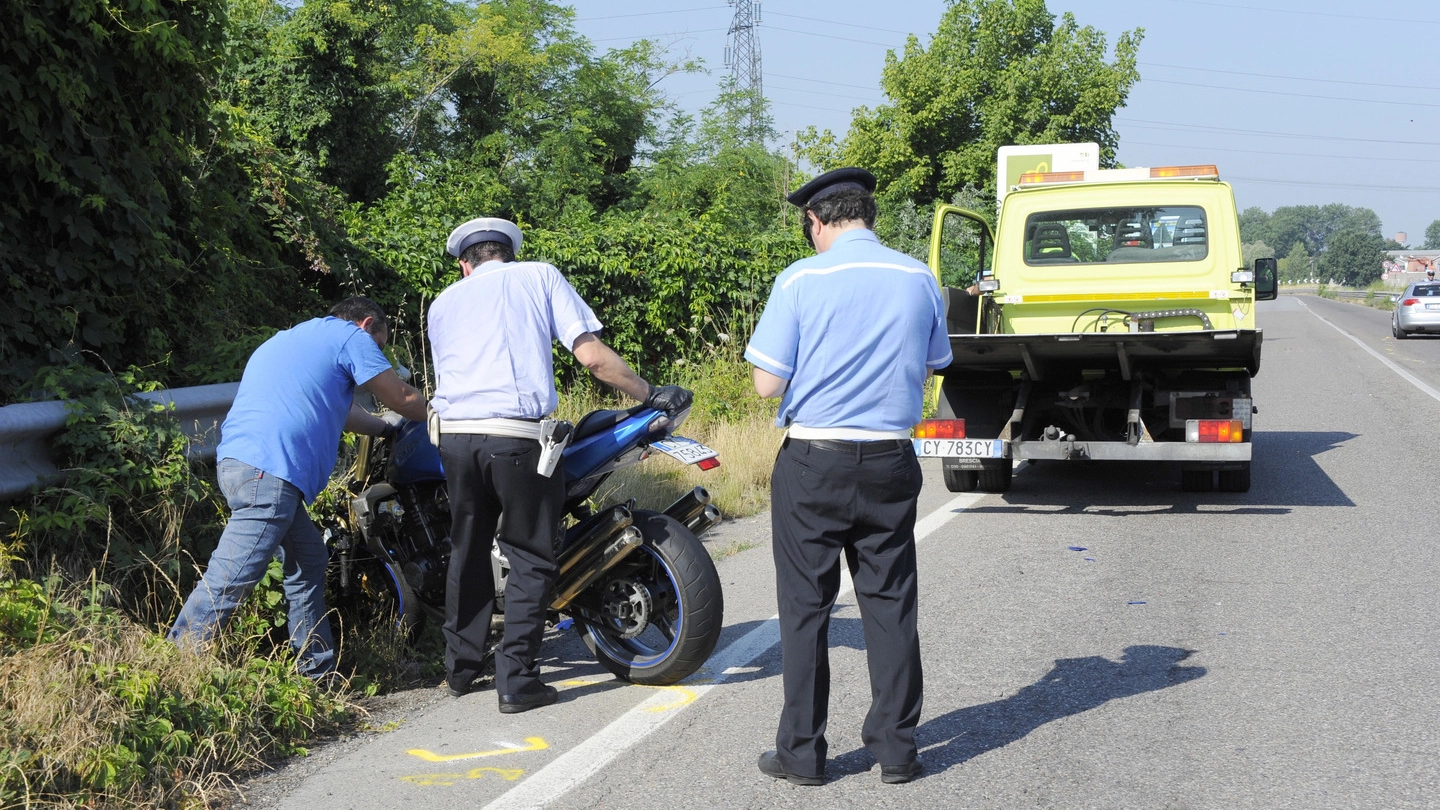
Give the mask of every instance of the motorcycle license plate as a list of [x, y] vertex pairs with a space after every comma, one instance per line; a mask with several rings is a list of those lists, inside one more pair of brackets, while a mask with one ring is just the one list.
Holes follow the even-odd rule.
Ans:
[[912, 439], [916, 455], [922, 457], [977, 458], [1004, 458], [1003, 443], [1000, 439], [990, 440], [966, 439]]
[[673, 436], [669, 439], [651, 443], [651, 447], [660, 451], [685, 464], [693, 464], [718, 456], [718, 451], [693, 440], [679, 436]]

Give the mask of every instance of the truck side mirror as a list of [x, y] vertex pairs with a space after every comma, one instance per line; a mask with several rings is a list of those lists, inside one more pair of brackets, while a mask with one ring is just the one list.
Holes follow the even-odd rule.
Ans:
[[1275, 300], [1278, 295], [1278, 264], [1276, 258], [1269, 257], [1254, 259], [1255, 290], [1256, 300]]

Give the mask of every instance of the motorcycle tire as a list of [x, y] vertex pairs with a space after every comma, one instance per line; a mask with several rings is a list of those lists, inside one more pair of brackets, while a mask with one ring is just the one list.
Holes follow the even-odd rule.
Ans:
[[587, 647], [603, 667], [624, 680], [641, 685], [670, 685], [700, 670], [717, 645], [723, 625], [723, 598], [717, 570], [700, 540], [682, 524], [664, 514], [635, 510], [635, 524], [645, 541], [586, 591], [600, 599], [603, 621], [595, 625], [578, 618], [575, 625]]
[[395, 622], [395, 629], [409, 642], [414, 642], [425, 623], [426, 615], [420, 602], [398, 567], [392, 563], [373, 558], [355, 562], [351, 593], [335, 606], [342, 622], [371, 624], [382, 620]]

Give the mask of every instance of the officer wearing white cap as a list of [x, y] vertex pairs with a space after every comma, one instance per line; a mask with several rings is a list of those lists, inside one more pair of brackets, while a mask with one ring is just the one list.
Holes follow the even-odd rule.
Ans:
[[829, 689], [828, 624], [838, 591], [841, 553], [847, 560], [863, 622], [873, 697], [861, 737], [881, 767], [882, 783], [908, 782], [922, 771], [913, 736], [922, 703], [922, 674], [916, 622], [917, 584], [914, 527], [922, 476], [908, 434], [921, 417], [923, 385], [929, 373], [951, 362], [943, 302], [929, 267], [879, 243], [873, 231], [875, 177], [862, 168], [842, 168], [822, 174], [786, 198], [802, 209], [803, 232], [818, 254], [791, 264], [778, 277], [744, 356], [753, 366], [754, 387], [761, 396], [781, 398], [777, 425], [788, 430], [772, 473], [772, 528], [783, 663], [784, 698], [774, 751], [762, 754], [757, 765], [765, 775], [803, 785], [820, 785], [824, 780]]
[[565, 490], [564, 474], [541, 472], [541, 422], [559, 403], [554, 383], [552, 345], [558, 339], [596, 378], [651, 407], [674, 412], [689, 406], [691, 393], [677, 386], [652, 387], [596, 336], [603, 325], [557, 269], [548, 263], [515, 260], [523, 239], [516, 224], [499, 218], [476, 218], [456, 227], [447, 241], [447, 251], [457, 258], [464, 277], [441, 292], [429, 309], [429, 331], [437, 376], [432, 422], [449, 484], [452, 549], [446, 591], [447, 682], [452, 695], [466, 695], [483, 668], [494, 601], [491, 540], [497, 540], [510, 565], [505, 595], [504, 635], [495, 652], [495, 679], [501, 713], [522, 712], [555, 702], [557, 690], [541, 683], [536, 659], [545, 625], [547, 595], [556, 574], [553, 543], [560, 526]]

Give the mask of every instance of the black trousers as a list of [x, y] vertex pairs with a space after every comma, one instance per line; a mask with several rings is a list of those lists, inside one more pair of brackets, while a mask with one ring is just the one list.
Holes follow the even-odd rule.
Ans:
[[830, 678], [828, 629], [840, 582], [840, 558], [843, 552], [852, 577], [863, 626], [872, 697], [861, 738], [881, 765], [905, 765], [916, 759], [914, 732], [921, 710], [923, 686], [917, 626], [917, 580], [914, 528], [922, 475], [910, 442], [812, 442], [788, 438], [778, 454], [772, 477], [772, 527], [783, 666], [784, 702], [776, 738], [777, 758], [789, 773], [818, 776], [824, 772]]
[[472, 434], [442, 434], [440, 450], [448, 482], [452, 516], [451, 535], [452, 549], [446, 587], [446, 620], [444, 626], [447, 672], [456, 680], [474, 679], [482, 668], [495, 601], [492, 539], [496, 539], [511, 566], [505, 590], [504, 636], [496, 652], [496, 689], [499, 694], [518, 694], [538, 691], [542, 686], [536, 661], [545, 626], [547, 601], [556, 573], [553, 541], [558, 531], [564, 503], [563, 474], [545, 478], [536, 471], [540, 447], [536, 440]]

